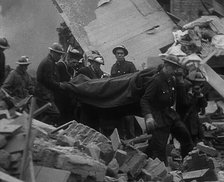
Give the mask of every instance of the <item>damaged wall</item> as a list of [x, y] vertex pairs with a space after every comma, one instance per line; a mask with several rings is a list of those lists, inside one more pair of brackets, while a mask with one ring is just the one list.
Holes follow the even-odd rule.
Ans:
[[[103, 0], [52, 0], [61, 15], [67, 24], [71, 29], [74, 35], [84, 50], [86, 51], [90, 49], [98, 49], [105, 58], [105, 70], [109, 73], [113, 63], [115, 62], [115, 58], [111, 50], [117, 45], [124, 44], [129, 51], [129, 55], [127, 56], [127, 60], [133, 61], [137, 68], [144, 62], [147, 62], [148, 57], [156, 57], [160, 53], [159, 49], [173, 41], [172, 33], [173, 23], [155, 0], [107, 0], [101, 1]], [[156, 25], [160, 26], [155, 30], [149, 30]], [[107, 3], [102, 4], [103, 2]]]
[[61, 18], [58, 14], [51, 1], [49, 0], [0, 0], [1, 11], [0, 22], [0, 36], [5, 36], [8, 40], [11, 47], [10, 49], [5, 51], [6, 55], [6, 64], [8, 64], [13, 68], [17, 67], [15, 63], [18, 58], [23, 55], [28, 55], [32, 59], [32, 63], [29, 68], [36, 70], [39, 63], [46, 55], [48, 51], [47, 47], [51, 45], [54, 42], [59, 40], [57, 35], [56, 28], [61, 20]]

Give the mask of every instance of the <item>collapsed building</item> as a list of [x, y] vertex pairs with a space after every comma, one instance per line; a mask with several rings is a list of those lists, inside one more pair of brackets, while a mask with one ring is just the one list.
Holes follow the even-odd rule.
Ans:
[[[16, 116], [16, 118], [4, 119], [1, 122], [0, 138], [1, 158], [0, 162], [1, 172], [0, 179], [4, 181], [22, 181], [11, 176], [19, 178], [25, 181], [96, 181], [115, 182], [136, 181], [140, 182], [145, 181], [215, 181], [220, 180], [223, 176], [222, 150], [223, 140], [223, 130], [220, 123], [212, 122], [209, 117], [202, 118], [205, 122], [204, 126], [207, 132], [206, 138], [214, 145], [208, 146], [201, 143], [184, 159], [184, 163], [181, 163], [180, 155], [176, 152], [175, 148], [171, 148], [169, 152], [170, 169], [157, 159], [148, 158], [143, 152], [147, 144], [147, 140], [150, 140], [150, 135], [145, 135], [131, 140], [125, 141], [120, 139], [116, 129], [109, 139], [100, 133], [89, 127], [74, 121], [69, 122], [70, 126], [56, 128], [32, 119], [31, 112], [29, 117], [25, 114]], [[83, 17], [75, 16], [79, 11], [88, 12], [89, 8], [81, 9], [86, 6], [79, 1], [66, 1], [58, 0], [54, 2], [59, 11], [79, 43], [74, 43], [74, 46], [81, 46], [84, 51], [93, 49], [98, 49], [106, 59], [111, 60], [111, 48], [118, 43], [124, 43], [130, 49], [132, 53], [130, 57], [138, 63], [138, 60], [150, 60], [148, 53], [151, 52], [151, 57], [156, 56], [160, 53], [159, 49], [169, 44], [173, 44], [162, 54], [170, 53], [197, 60], [197, 64], [192, 66], [201, 69], [209, 84], [218, 91], [220, 95], [224, 96], [222, 86], [223, 81], [220, 76], [211, 69], [206, 63], [209, 58], [222, 55], [222, 43], [221, 39], [216, 39], [223, 31], [222, 22], [223, 20], [216, 17], [205, 17], [185, 25], [183, 30], [173, 31], [173, 23], [163, 11], [156, 1], [127, 1], [122, 2], [114, 0], [108, 1], [93, 1], [91, 5], [97, 9], [97, 18], [106, 18], [104, 23], [110, 20], [118, 20], [113, 17], [114, 10], [118, 17], [123, 12], [129, 12], [134, 10], [136, 20], [140, 22], [132, 29], [133, 20], [131, 20], [120, 28], [130, 28], [126, 31], [121, 31], [117, 34], [110, 37], [112, 30], [103, 32], [104, 24], [100, 21], [94, 20], [96, 25], [90, 22], [94, 21], [88, 17]], [[205, 37], [200, 34], [204, 27], [214, 32], [213, 36], [209, 37]], [[112, 9], [112, 13], [105, 17], [106, 10], [110, 5]], [[33, 123], [32, 128], [29, 128], [27, 121], [31, 122], [30, 117]], [[24, 157], [28, 157], [27, 162], [24, 168]], [[148, 20], [143, 21], [138, 15], [139, 14]], [[151, 44], [160, 37], [158, 44]], [[162, 22], [158, 23], [157, 16], [161, 17]], [[183, 59], [186, 63], [188, 65], [188, 59]], [[21, 171], [21, 163], [25, 170]], [[81, 18], [77, 21], [71, 21], [74, 19]], [[27, 140], [31, 146], [27, 147]], [[123, 15], [128, 20], [131, 18]], [[120, 21], [116, 28], [120, 27]], [[141, 45], [137, 43], [143, 41]], [[91, 9], [90, 16], [93, 13]], [[143, 28], [138, 30], [139, 26]], [[90, 39], [87, 39], [86, 33]], [[98, 37], [94, 36], [99, 33]]]

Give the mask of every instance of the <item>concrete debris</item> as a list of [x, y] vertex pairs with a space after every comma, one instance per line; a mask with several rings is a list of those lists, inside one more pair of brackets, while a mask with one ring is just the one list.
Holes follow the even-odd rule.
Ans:
[[190, 156], [185, 157], [183, 165], [184, 169], [184, 171], [188, 172], [192, 171], [205, 169], [209, 169], [205, 176], [203, 177], [208, 181], [213, 181], [217, 180], [217, 176], [215, 170], [214, 158], [209, 157], [205, 154], [200, 154], [198, 150], [194, 150], [188, 155]]
[[126, 160], [127, 156], [127, 152], [122, 150], [117, 150], [115, 153], [114, 159], [115, 158], [118, 162], [119, 166], [122, 166]]
[[203, 142], [199, 142], [196, 147], [201, 151], [210, 156], [214, 157], [218, 155], [218, 153], [216, 149], [212, 147], [208, 146], [206, 146]]
[[124, 173], [128, 173], [133, 177], [141, 173], [141, 171], [146, 164], [148, 162], [146, 161], [147, 157], [146, 154], [145, 154], [142, 152], [131, 147], [126, 148], [127, 156], [126, 160], [122, 166], [120, 167], [120, 171]]
[[100, 133], [93, 129], [87, 126], [77, 122], [74, 122], [73, 124], [68, 127], [69, 128], [63, 131], [63, 132], [59, 134], [60, 136], [63, 135], [67, 136], [71, 138], [75, 141], [79, 141], [83, 144], [81, 145], [87, 145], [89, 143], [95, 143], [97, 144], [110, 142], [110, 140]]

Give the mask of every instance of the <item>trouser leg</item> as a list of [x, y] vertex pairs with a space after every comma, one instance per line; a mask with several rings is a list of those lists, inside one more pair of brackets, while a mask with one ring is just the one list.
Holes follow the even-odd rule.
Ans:
[[176, 121], [178, 122], [175, 122], [173, 126], [171, 128], [171, 134], [180, 142], [181, 148], [181, 153], [183, 159], [193, 148], [193, 144], [192, 139], [189, 132], [188, 131], [185, 125], [180, 121]]
[[170, 131], [170, 127], [162, 127], [164, 128], [159, 128], [155, 129], [153, 133], [152, 132], [152, 137], [149, 143], [148, 151], [147, 152], [148, 156], [154, 159], [154, 158], [158, 158], [162, 161], [167, 165], [166, 147]]

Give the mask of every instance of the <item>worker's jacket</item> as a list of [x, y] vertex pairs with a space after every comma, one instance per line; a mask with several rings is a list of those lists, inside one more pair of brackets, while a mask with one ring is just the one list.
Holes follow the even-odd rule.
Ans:
[[38, 98], [43, 100], [51, 102], [54, 101], [54, 92], [60, 88], [60, 85], [59, 78], [55, 62], [50, 54], [46, 57], [46, 58], [42, 60], [38, 67], [37, 72], [37, 82], [36, 89], [35, 93]]
[[155, 121], [157, 127], [160, 127], [169, 126], [173, 125], [175, 121], [180, 120], [180, 118], [176, 111], [171, 107], [173, 107], [176, 100], [176, 86], [175, 79], [171, 76], [169, 76], [165, 75], [162, 71], [160, 72], [154, 76], [153, 80], [148, 84], [142, 97], [140, 103], [142, 111], [143, 116], [144, 116], [151, 113], [152, 114]]
[[132, 62], [124, 60], [125, 61], [118, 61], [112, 66], [111, 71], [111, 77], [114, 77], [130, 73], [132, 73], [136, 72], [136, 70], [135, 66]]
[[4, 89], [12, 96], [18, 99], [23, 99], [29, 95], [29, 94], [33, 94], [34, 90], [34, 84], [30, 76], [27, 72], [22, 71], [20, 68], [20, 66], [18, 66], [15, 70], [11, 71], [7, 78], [6, 79], [2, 87]]

